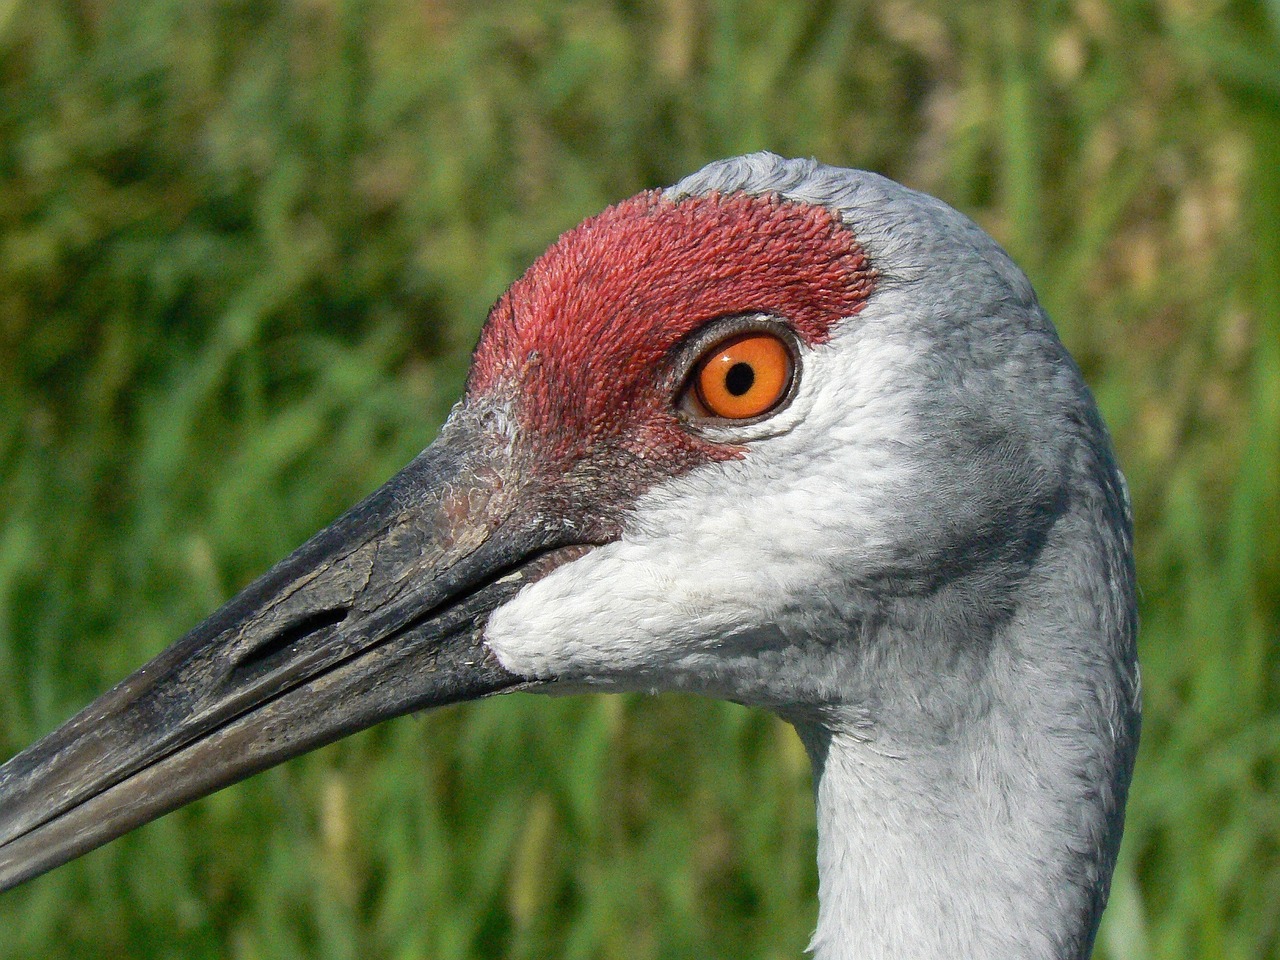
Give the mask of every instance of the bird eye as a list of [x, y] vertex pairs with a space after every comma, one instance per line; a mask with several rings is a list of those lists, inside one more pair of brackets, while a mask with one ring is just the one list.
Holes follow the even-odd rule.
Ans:
[[718, 342], [703, 354], [695, 366], [692, 385], [697, 402], [709, 415], [732, 420], [753, 418], [769, 412], [783, 400], [791, 386], [794, 368], [791, 350], [781, 337], [771, 332], [751, 331]]

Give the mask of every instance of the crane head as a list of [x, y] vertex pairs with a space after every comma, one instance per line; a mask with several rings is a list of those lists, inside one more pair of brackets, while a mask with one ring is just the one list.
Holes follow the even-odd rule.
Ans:
[[911, 711], [945, 725], [970, 706], [985, 647], [1011, 617], [1057, 526], [1078, 522], [1112, 577], [1102, 614], [1124, 622], [1106, 657], [1132, 642], [1127, 512], [1122, 484], [1092, 400], [1022, 274], [984, 232], [944, 204], [873, 175], [759, 154], [712, 165], [666, 191], [641, 193], [564, 234], [495, 304], [482, 333], [464, 393], [435, 442], [399, 474], [62, 727], [0, 767], [0, 888], [26, 880], [193, 799], [288, 758], [398, 714], [508, 691], [689, 690], [766, 707], [813, 728], [898, 722]]

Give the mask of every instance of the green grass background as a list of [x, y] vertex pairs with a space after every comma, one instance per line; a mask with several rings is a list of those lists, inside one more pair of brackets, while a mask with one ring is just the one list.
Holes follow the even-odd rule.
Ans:
[[[985, 225], [1026, 268], [1100, 399], [1133, 490], [1141, 584], [1146, 720], [1124, 847], [1098, 953], [1103, 958], [1275, 958], [1280, 948], [1280, 1], [1076, 0], [1041, 2], [670, 0], [496, 3], [438, 0], [0, 0], [0, 756], [25, 746], [165, 645], [428, 443], [454, 396], [488, 304], [560, 232], [614, 200], [673, 180], [714, 158], [760, 148], [875, 169], [947, 199]], [[798, 958], [816, 914], [808, 765], [790, 729], [766, 715], [690, 698], [544, 699], [519, 695], [386, 725], [224, 791], [0, 898], [0, 958]]]

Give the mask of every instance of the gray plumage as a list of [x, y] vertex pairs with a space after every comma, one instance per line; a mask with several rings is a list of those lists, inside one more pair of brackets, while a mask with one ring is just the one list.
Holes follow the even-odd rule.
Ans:
[[822, 707], [784, 707], [813, 757], [819, 810], [822, 913], [812, 947], [818, 957], [900, 957], [1083, 958], [1091, 949], [1120, 843], [1124, 804], [1138, 738], [1140, 705], [1131, 527], [1126, 489], [1094, 402], [1022, 272], [980, 227], [942, 202], [869, 173], [756, 154], [710, 165], [671, 188], [672, 196], [736, 192], [771, 194], [835, 209], [866, 250], [883, 283], [856, 322], [905, 345], [914, 367], [897, 379], [911, 395], [895, 442], [915, 481], [882, 506], [893, 528], [884, 553], [845, 572], [849, 581], [833, 605], [831, 583], [811, 600], [813, 653], [795, 701]]

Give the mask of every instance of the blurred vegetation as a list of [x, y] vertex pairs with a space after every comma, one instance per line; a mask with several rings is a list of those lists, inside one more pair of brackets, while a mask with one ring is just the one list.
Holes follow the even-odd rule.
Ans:
[[[1130, 479], [1137, 515], [1147, 715], [1125, 846], [1098, 953], [1111, 959], [1280, 957], [1280, 2], [1071, 0], [963, 5], [940, 0], [655, 0], [497, 3], [381, 0], [0, 0], [0, 756], [24, 746], [139, 664], [426, 445], [455, 395], [486, 307], [557, 233], [618, 198], [674, 180], [711, 159], [758, 148], [872, 168], [941, 196], [980, 220], [1025, 266], [1097, 392]], [[688, 698], [504, 699], [386, 725], [211, 797], [0, 899], [0, 957], [798, 958], [814, 921], [813, 830], [807, 764], [789, 729], [767, 716]]]

